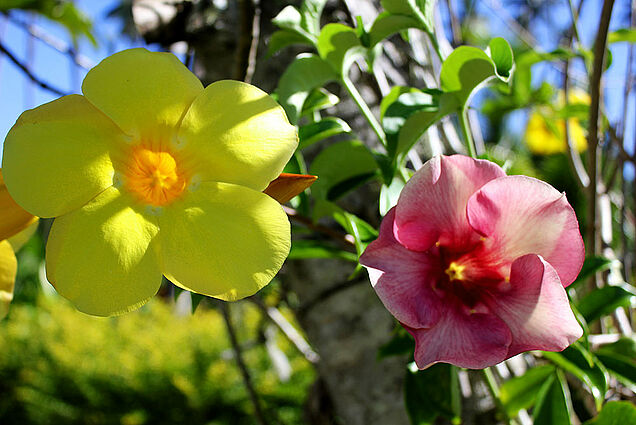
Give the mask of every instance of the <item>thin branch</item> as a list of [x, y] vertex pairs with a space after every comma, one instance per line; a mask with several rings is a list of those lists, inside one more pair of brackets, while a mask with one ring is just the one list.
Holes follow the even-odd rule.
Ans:
[[307, 313], [307, 312], [318, 304], [324, 301], [334, 295], [342, 291], [350, 288], [359, 284], [365, 283], [369, 282], [365, 279], [358, 279], [356, 280], [348, 280], [332, 286], [318, 293], [315, 297], [303, 304], [299, 306], [298, 311], [298, 315], [301, 316]]
[[283, 315], [278, 308], [272, 306], [268, 306], [260, 299], [256, 297], [247, 298], [260, 308], [267, 316], [285, 335], [289, 340], [310, 363], [317, 363], [320, 359], [318, 354], [313, 350], [309, 344], [290, 322]]
[[33, 37], [49, 47], [63, 54], [70, 56], [75, 64], [83, 69], [88, 70], [95, 66], [95, 63], [88, 57], [77, 53], [74, 48], [63, 41], [51, 35], [36, 25], [28, 23], [18, 18], [11, 14], [5, 14], [8, 20], [21, 28]]
[[39, 86], [43, 89], [47, 90], [59, 96], [63, 96], [68, 94], [61, 90], [52, 86], [36, 77], [28, 68], [27, 66], [22, 63], [0, 42], [0, 52], [7, 56], [7, 58], [23, 71], [24, 74], [35, 84]]
[[226, 326], [237, 364], [240, 370], [245, 385], [254, 408], [255, 417], [260, 425], [269, 425], [265, 418], [256, 392], [254, 387], [248, 370], [243, 358], [242, 353], [234, 327], [232, 323], [228, 303], [224, 302], [220, 302], [219, 304]]
[[588, 217], [587, 230], [588, 254], [593, 255], [597, 253], [597, 192], [599, 173], [597, 160], [599, 139], [598, 140], [601, 93], [601, 79], [604, 65], [608, 31], [614, 2], [614, 0], [604, 0], [598, 29], [593, 49], [594, 59], [590, 81], [591, 100], [589, 116], [588, 151], [588, 173], [590, 177], [590, 184], [588, 188], [588, 203], [587, 207]]
[[[581, 188], [585, 188], [589, 186], [590, 182], [590, 179], [586, 171], [582, 161], [578, 153], [570, 136], [569, 119], [565, 118], [565, 129], [564, 134], [568, 159], [574, 173], [577, 182]], [[563, 87], [566, 108], [568, 103], [569, 77], [569, 67], [570, 61], [566, 58], [563, 77]]]
[[238, 0], [240, 34], [237, 45], [235, 64], [235, 78], [250, 83], [254, 73], [258, 43], [260, 34], [260, 8], [257, 0]]

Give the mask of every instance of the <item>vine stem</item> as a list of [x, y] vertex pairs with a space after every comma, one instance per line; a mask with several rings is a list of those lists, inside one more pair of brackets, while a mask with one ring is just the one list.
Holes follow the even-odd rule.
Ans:
[[492, 397], [496, 407], [503, 417], [504, 422], [511, 425], [511, 421], [506, 412], [501, 401], [499, 388], [494, 376], [490, 367], [486, 367], [488, 368], [482, 369], [482, 375], [485, 383]]
[[260, 425], [269, 425], [264, 415], [255, 389], [253, 385], [249, 371], [244, 361], [241, 348], [239, 344], [235, 329], [231, 319], [228, 302], [220, 302], [219, 304], [227, 329], [230, 340], [234, 353], [235, 358], [243, 379], [246, 388], [254, 408], [255, 418]]
[[463, 109], [458, 114], [460, 125], [462, 131], [469, 155], [473, 158], [477, 158], [476, 148], [473, 140], [469, 126], [467, 115], [467, 109]]
[[386, 136], [381, 126], [375, 118], [370, 109], [353, 83], [348, 77], [344, 76], [342, 80], [343, 85], [362, 113], [383, 145], [387, 146]]

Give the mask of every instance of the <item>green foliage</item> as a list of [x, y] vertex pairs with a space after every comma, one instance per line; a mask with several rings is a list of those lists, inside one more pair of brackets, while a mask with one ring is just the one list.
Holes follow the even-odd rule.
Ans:
[[632, 287], [628, 285], [620, 286], [605, 286], [600, 288], [596, 288], [584, 297], [577, 303], [577, 307], [588, 323], [592, 322], [605, 315], [609, 314], [619, 307], [629, 306], [636, 293]]
[[608, 33], [608, 43], [626, 42], [631, 43], [636, 43], [636, 29], [632, 28], [624, 28]]
[[312, 163], [310, 169], [311, 174], [321, 176], [312, 187], [312, 193], [315, 198], [333, 201], [354, 188], [357, 187], [376, 175], [378, 166], [371, 151], [361, 142], [356, 140], [348, 140], [333, 144], [322, 150]]
[[366, 48], [362, 46], [355, 30], [345, 25], [337, 23], [330, 23], [323, 27], [318, 38], [317, 47], [320, 57], [324, 59], [341, 78], [346, 77], [351, 66], [356, 59], [366, 53]]
[[315, 143], [323, 140], [335, 135], [350, 133], [351, 129], [347, 123], [339, 118], [335, 117], [325, 117], [319, 121], [307, 124], [300, 127], [298, 132], [299, 138], [299, 145], [298, 149], [303, 149]]
[[0, 12], [6, 12], [12, 9], [22, 9], [32, 11], [42, 15], [51, 20], [65, 27], [75, 42], [81, 37], [85, 37], [94, 45], [98, 44], [92, 34], [92, 24], [88, 18], [70, 1], [66, 0], [4, 0], [0, 5]]
[[503, 384], [500, 389], [500, 399], [509, 417], [515, 417], [521, 409], [527, 409], [534, 405], [540, 392], [544, 385], [549, 379], [553, 379], [555, 370], [554, 366], [548, 365], [543, 365], [528, 370], [524, 375], [510, 379]]
[[291, 123], [296, 124], [304, 105], [305, 101], [312, 91], [323, 86], [327, 83], [338, 79], [338, 74], [332, 69], [330, 65], [318, 56], [311, 54], [303, 54], [298, 56], [286, 70], [281, 77], [276, 92], [279, 103], [283, 106]]
[[[7, 320], [0, 323], [0, 414], [0, 423], [7, 425], [18, 424], [176, 424], [252, 424], [252, 406], [232, 356], [223, 319], [216, 311], [199, 309], [194, 316], [176, 317], [169, 308], [157, 300], [138, 312], [111, 319], [94, 318], [81, 314], [59, 298], [36, 306], [14, 305]], [[262, 345], [246, 349], [245, 358], [263, 402], [267, 416], [280, 424], [302, 424], [302, 408], [307, 388], [313, 380], [313, 369], [282, 336], [278, 334], [276, 342], [290, 359], [293, 373], [289, 382], [280, 382]], [[236, 317], [240, 313], [242, 326], [238, 328], [240, 341], [245, 344], [256, 339], [261, 313], [247, 304], [233, 304]]]
[[287, 259], [294, 260], [313, 258], [322, 258], [341, 259], [357, 263], [358, 257], [355, 253], [345, 251], [332, 245], [324, 241], [308, 240], [302, 239], [293, 241], [290, 253]]
[[461, 423], [461, 418], [459, 383], [457, 372], [457, 367], [448, 364], [438, 363], [424, 370], [418, 370], [414, 371], [408, 368], [406, 374], [404, 387], [407, 412], [413, 425], [424, 425], [433, 424], [438, 416], [444, 417], [455, 423]]
[[624, 425], [636, 423], [636, 408], [632, 403], [625, 401], [611, 401], [604, 406], [597, 417], [584, 423], [584, 425]]
[[537, 394], [537, 402], [533, 414], [533, 420], [535, 425], [571, 425], [569, 401], [569, 393], [565, 379], [560, 371], [557, 371], [549, 376]]
[[606, 270], [610, 267], [612, 262], [611, 260], [601, 256], [588, 256], [585, 260], [581, 270], [576, 280], [571, 284], [576, 286], [577, 285], [591, 277], [594, 274]]
[[600, 408], [605, 398], [608, 386], [608, 378], [607, 371], [603, 364], [589, 351], [579, 343], [575, 342], [574, 344], [559, 353], [555, 352], [542, 352], [542, 355], [564, 371], [571, 373], [584, 383], [594, 398], [597, 408]]
[[597, 357], [613, 375], [626, 386], [636, 393], [636, 342], [633, 338], [623, 337], [614, 343], [601, 346], [595, 353]]

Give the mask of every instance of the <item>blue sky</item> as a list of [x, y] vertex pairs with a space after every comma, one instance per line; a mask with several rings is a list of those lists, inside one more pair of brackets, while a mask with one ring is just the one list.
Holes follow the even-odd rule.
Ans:
[[[87, 71], [71, 65], [70, 59], [37, 40], [32, 41], [29, 47], [29, 37], [25, 30], [0, 16], [0, 40], [19, 58], [25, 62], [30, 48], [32, 55], [32, 71], [41, 79], [69, 93], [80, 93], [80, 84]], [[15, 65], [0, 55], [0, 144], [4, 141], [7, 133], [22, 111], [52, 100], [57, 96], [32, 84]], [[96, 63], [113, 52], [143, 44], [135, 44], [126, 38], [120, 37], [121, 25], [117, 20], [105, 20], [106, 13], [118, 4], [118, 0], [76, 0], [75, 4], [93, 20], [99, 45], [95, 48], [86, 40], [80, 41], [79, 52]], [[611, 121], [615, 122], [621, 115], [624, 108], [622, 100], [626, 65], [629, 47], [627, 43], [619, 43], [612, 46], [613, 63], [605, 77], [606, 109]], [[601, 4], [600, 0], [585, 1], [580, 22], [581, 33], [585, 46], [591, 46], [598, 24]], [[513, 35], [499, 16], [488, 7], [492, 0], [476, 2], [480, 12], [489, 18], [493, 34], [510, 39]], [[65, 29], [42, 18], [36, 18], [32, 22], [54, 37], [70, 44], [69, 37]], [[565, 1], [552, 9], [550, 18], [555, 25], [569, 25], [569, 10]], [[552, 44], [548, 35], [549, 27], [539, 24], [533, 31], [546, 51], [557, 46]], [[556, 71], [536, 69], [534, 75], [559, 85], [561, 77]], [[624, 0], [616, 2], [613, 17], [625, 15], [630, 2]], [[626, 132], [629, 141], [634, 138], [634, 119], [629, 119]], [[630, 100], [628, 116], [635, 117], [636, 98], [633, 94]], [[18, 12], [13, 15], [23, 21], [33, 19], [27, 14]], [[515, 127], [523, 128], [524, 114], [520, 114], [519, 121]], [[612, 20], [612, 29], [620, 28], [617, 18]]]

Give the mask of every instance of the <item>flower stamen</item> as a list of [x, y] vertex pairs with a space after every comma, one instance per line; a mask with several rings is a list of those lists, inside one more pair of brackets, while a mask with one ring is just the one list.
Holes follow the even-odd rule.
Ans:
[[464, 271], [466, 267], [467, 266], [458, 264], [455, 262], [451, 262], [449, 266], [445, 271], [445, 272], [449, 277], [450, 281], [454, 281], [456, 280], [460, 281], [464, 280], [465, 276], [464, 275]]
[[134, 148], [126, 169], [126, 187], [131, 192], [142, 202], [154, 206], [163, 206], [172, 202], [181, 195], [186, 186], [186, 179], [183, 173], [179, 168], [174, 156], [166, 151], [155, 151], [139, 146]]

